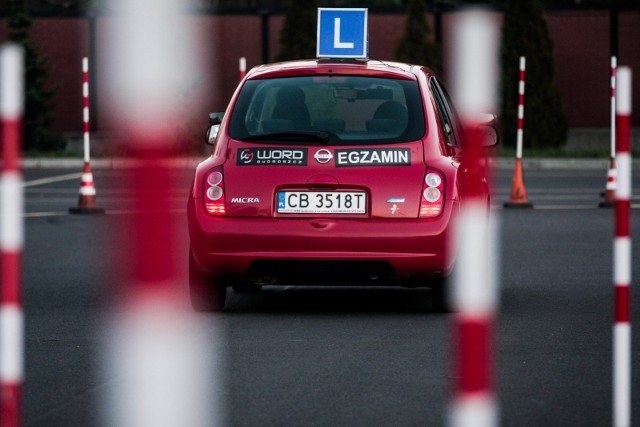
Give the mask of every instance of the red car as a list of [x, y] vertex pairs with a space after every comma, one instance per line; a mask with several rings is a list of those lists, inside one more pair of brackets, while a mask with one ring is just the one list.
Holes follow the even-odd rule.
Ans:
[[[198, 165], [188, 203], [190, 292], [193, 308], [199, 311], [218, 311], [224, 308], [227, 286], [238, 292], [257, 291], [264, 285], [282, 284], [301, 285], [395, 285], [432, 288], [434, 308], [446, 310], [446, 277], [452, 272], [456, 250], [451, 240], [453, 225], [459, 212], [465, 171], [459, 167], [464, 133], [445, 89], [433, 72], [424, 67], [389, 62], [324, 60], [320, 59], [272, 64], [253, 68], [239, 85], [225, 113], [211, 113], [207, 138], [213, 149], [210, 157]], [[494, 116], [487, 124], [487, 147], [498, 142]]]

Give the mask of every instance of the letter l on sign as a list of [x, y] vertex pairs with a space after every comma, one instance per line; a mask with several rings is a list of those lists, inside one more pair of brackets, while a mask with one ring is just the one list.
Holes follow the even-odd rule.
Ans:
[[341, 30], [340, 32], [341, 23], [341, 19], [339, 18], [335, 18], [334, 21], [334, 48], [344, 48], [351, 49], [355, 46], [353, 42], [341, 42], [340, 39]]

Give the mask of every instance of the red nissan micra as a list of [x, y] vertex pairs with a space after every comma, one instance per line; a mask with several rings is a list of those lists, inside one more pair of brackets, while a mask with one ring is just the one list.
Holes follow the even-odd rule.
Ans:
[[[263, 285], [394, 285], [432, 288], [434, 308], [446, 310], [446, 279], [454, 265], [456, 250], [452, 235], [462, 196], [461, 185], [467, 173], [460, 166], [464, 132], [442, 83], [428, 68], [374, 60], [343, 61], [318, 59], [265, 65], [252, 69], [238, 87], [225, 113], [211, 113], [207, 141], [214, 146], [210, 157], [198, 165], [188, 201], [190, 293], [193, 306], [197, 311], [216, 311], [224, 308], [227, 286], [238, 292], [259, 291]], [[494, 116], [487, 123], [487, 147], [498, 142]]]

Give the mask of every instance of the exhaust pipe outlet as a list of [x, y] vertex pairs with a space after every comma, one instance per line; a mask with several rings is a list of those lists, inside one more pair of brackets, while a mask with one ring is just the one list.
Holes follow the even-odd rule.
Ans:
[[276, 277], [267, 276], [259, 278], [253, 281], [254, 284], [261, 286], [265, 286], [272, 285], [276, 283], [277, 279]]

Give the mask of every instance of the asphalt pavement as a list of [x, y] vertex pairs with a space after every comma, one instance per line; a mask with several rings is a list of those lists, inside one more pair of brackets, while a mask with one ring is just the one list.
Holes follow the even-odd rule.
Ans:
[[[288, 287], [273, 286], [256, 295], [230, 293], [225, 313], [198, 316], [211, 326], [204, 338], [213, 340], [222, 362], [218, 376], [210, 378], [223, 389], [225, 426], [343, 425], [348, 426], [444, 426], [454, 378], [452, 367], [452, 316], [433, 313], [429, 289]], [[525, 167], [525, 182], [533, 210], [502, 210], [510, 189], [510, 164], [500, 166], [493, 201], [500, 223], [501, 285], [499, 314], [495, 326], [496, 357], [495, 378], [502, 426], [611, 425], [611, 335], [613, 316], [612, 254], [613, 210], [597, 208], [606, 180], [606, 161], [601, 167], [568, 163]], [[26, 320], [26, 375], [23, 413], [25, 426], [95, 426], [110, 409], [105, 403], [117, 380], [104, 369], [104, 314], [120, 267], [134, 256], [134, 247], [116, 230], [129, 219], [130, 173], [122, 164], [97, 165], [94, 169], [98, 205], [106, 209], [107, 215], [68, 215], [68, 208], [76, 205], [81, 169], [74, 165], [42, 164], [26, 167], [26, 244], [24, 258], [24, 293]], [[177, 187], [166, 196], [178, 234], [187, 232], [184, 211], [193, 161], [187, 161], [174, 167]], [[640, 393], [640, 352], [633, 352], [633, 395]], [[178, 239], [170, 249], [186, 264], [187, 239]], [[632, 233], [640, 231], [639, 198], [633, 197]], [[640, 299], [632, 297], [632, 325], [640, 321]], [[640, 420], [640, 400], [633, 399], [633, 420]], [[640, 188], [640, 175], [635, 167], [634, 188]], [[640, 339], [638, 328], [632, 326], [634, 343]], [[638, 263], [634, 264], [633, 278], [639, 278]]]

